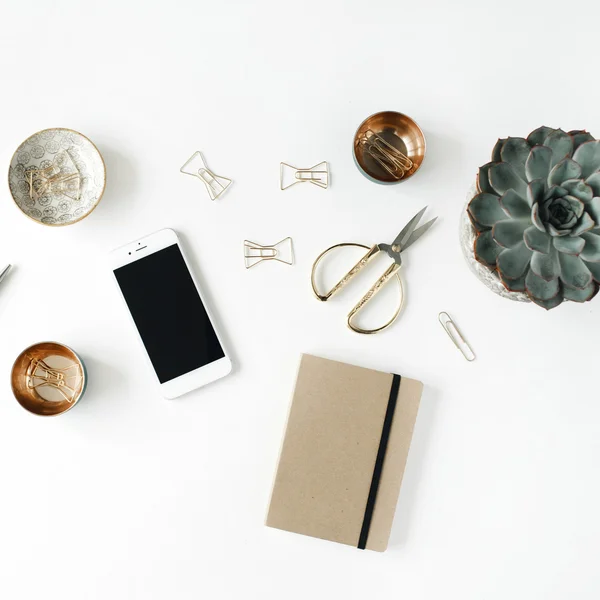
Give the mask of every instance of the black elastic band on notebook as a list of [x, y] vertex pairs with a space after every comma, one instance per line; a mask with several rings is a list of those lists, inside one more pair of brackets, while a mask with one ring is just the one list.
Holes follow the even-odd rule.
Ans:
[[378, 450], [370, 488], [359, 539], [357, 548], [365, 550], [368, 537], [377, 495], [390, 433], [401, 380], [401, 375], [394, 374], [391, 387], [385, 416]]

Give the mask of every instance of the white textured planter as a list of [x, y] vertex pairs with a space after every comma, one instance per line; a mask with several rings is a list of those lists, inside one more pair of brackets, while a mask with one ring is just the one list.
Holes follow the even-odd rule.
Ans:
[[495, 271], [477, 261], [474, 255], [474, 244], [477, 234], [471, 223], [467, 214], [467, 207], [472, 198], [477, 194], [477, 189], [476, 184], [473, 184], [468, 191], [466, 202], [464, 206], [460, 220], [460, 226], [459, 235], [462, 252], [469, 267], [472, 272], [485, 286], [498, 295], [502, 297], [521, 302], [532, 302], [525, 293], [517, 292], [512, 292], [506, 289]]

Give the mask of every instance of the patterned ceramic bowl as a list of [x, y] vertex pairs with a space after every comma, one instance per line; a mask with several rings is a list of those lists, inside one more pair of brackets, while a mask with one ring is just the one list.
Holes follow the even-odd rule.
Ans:
[[45, 129], [32, 135], [23, 142], [13, 155], [9, 169], [9, 187], [14, 201], [23, 213], [37, 222], [51, 226], [61, 226], [71, 224], [81, 220], [94, 210], [103, 195], [106, 181], [106, 173], [104, 161], [96, 146], [86, 137], [73, 130], [61, 128]]

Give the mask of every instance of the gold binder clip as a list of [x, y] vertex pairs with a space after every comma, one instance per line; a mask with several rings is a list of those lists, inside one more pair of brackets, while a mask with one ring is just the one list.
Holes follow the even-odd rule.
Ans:
[[270, 246], [266, 246], [255, 243], [248, 240], [244, 240], [244, 259], [246, 270], [263, 261], [274, 260], [285, 264], [292, 265], [294, 259], [293, 252], [292, 237], [287, 237], [274, 245]]
[[[70, 404], [81, 391], [81, 381], [83, 378], [80, 365], [75, 363], [63, 368], [54, 368], [49, 366], [44, 360], [37, 358], [32, 358], [27, 373], [27, 388], [34, 390], [47, 386], [56, 389]], [[69, 380], [75, 380], [72, 384]], [[75, 372], [70, 370], [75, 369]]]
[[[307, 169], [300, 169], [283, 162], [280, 163], [280, 189], [284, 190], [298, 183], [311, 183], [326, 190], [329, 182], [329, 170], [327, 161], [324, 161]], [[288, 179], [293, 179], [289, 183]]]
[[26, 175], [29, 186], [29, 194], [31, 199], [36, 201], [48, 194], [54, 196], [63, 195], [75, 201], [79, 200], [81, 196], [81, 178], [78, 170], [68, 150], [66, 150], [55, 158], [52, 164], [42, 169], [32, 168], [27, 170]]
[[466, 360], [470, 362], [475, 360], [476, 356], [472, 349], [459, 330], [447, 312], [440, 312], [438, 318], [442, 326], [455, 345], [461, 352]]
[[[222, 176], [218, 176], [207, 167], [206, 162], [203, 155], [200, 151], [196, 151], [181, 168], [180, 172], [197, 177], [205, 184], [211, 200], [215, 200], [221, 196], [231, 184], [232, 180]], [[190, 170], [187, 170], [189, 166]]]

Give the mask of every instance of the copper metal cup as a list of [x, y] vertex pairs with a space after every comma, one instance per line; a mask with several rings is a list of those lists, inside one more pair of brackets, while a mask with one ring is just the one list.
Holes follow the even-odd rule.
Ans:
[[[369, 180], [382, 184], [394, 184], [404, 181], [416, 173], [423, 162], [426, 150], [426, 143], [424, 134], [416, 122], [409, 117], [401, 113], [392, 111], [383, 111], [369, 116], [358, 128], [354, 137], [353, 148], [353, 157], [358, 168]], [[382, 137], [385, 141], [408, 157], [412, 163], [412, 167], [406, 170], [401, 177], [397, 178], [388, 172], [369, 155], [358, 142], [368, 129]]]
[[[11, 383], [13, 394], [22, 407], [34, 414], [42, 416], [54, 416], [62, 414], [74, 407], [84, 394], [87, 382], [87, 375], [83, 361], [70, 347], [54, 342], [40, 342], [29, 347], [22, 351], [14, 363], [11, 374]], [[37, 361], [42, 361], [49, 369], [39, 367], [36, 372]]]

